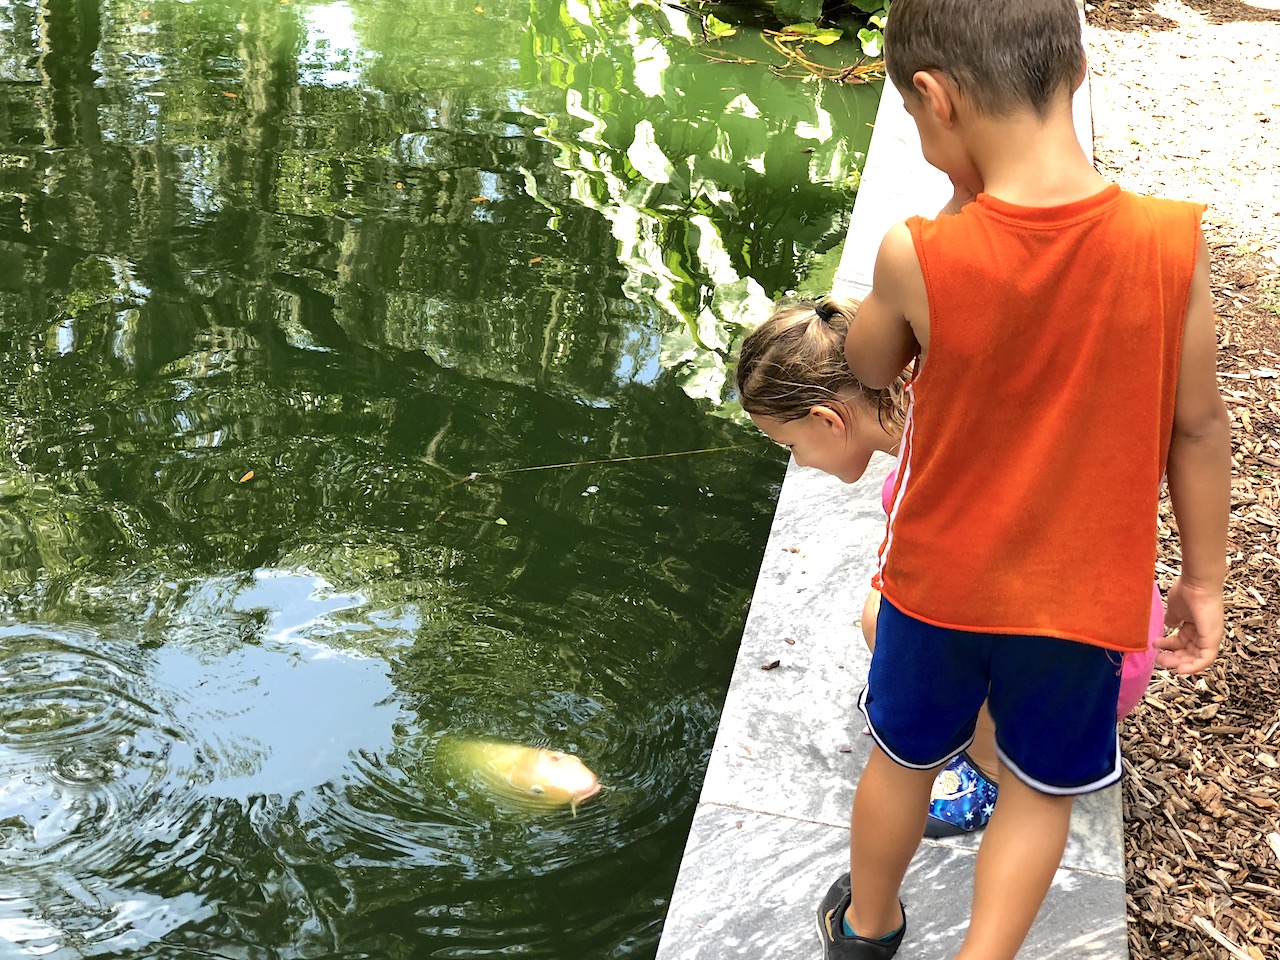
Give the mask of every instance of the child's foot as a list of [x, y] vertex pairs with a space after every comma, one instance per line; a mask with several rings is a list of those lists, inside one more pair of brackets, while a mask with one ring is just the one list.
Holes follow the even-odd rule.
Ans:
[[933, 839], [958, 835], [982, 829], [988, 823], [996, 802], [998, 788], [970, 763], [962, 752], [941, 770], [934, 781], [925, 836]]
[[902, 926], [886, 939], [870, 939], [847, 933], [844, 918], [850, 903], [850, 878], [847, 872], [831, 886], [819, 907], [818, 916], [818, 930], [823, 946], [823, 960], [888, 960], [894, 956], [903, 939], [906, 923], [904, 909]]

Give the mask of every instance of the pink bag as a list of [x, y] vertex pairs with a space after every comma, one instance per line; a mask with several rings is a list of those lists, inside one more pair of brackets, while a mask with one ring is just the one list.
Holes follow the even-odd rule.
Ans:
[[1147, 648], [1143, 651], [1127, 653], [1123, 658], [1117, 714], [1118, 719], [1122, 719], [1132, 712], [1143, 697], [1151, 679], [1158, 650], [1154, 643], [1164, 635], [1164, 606], [1158, 586], [1153, 583], [1151, 616], [1149, 623]]

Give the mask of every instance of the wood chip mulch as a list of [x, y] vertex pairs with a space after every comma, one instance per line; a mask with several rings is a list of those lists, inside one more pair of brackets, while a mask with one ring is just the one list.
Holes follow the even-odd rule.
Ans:
[[[1133, 960], [1280, 960], [1280, 661], [1275, 648], [1280, 632], [1280, 75], [1280, 0], [1089, 0], [1086, 35], [1094, 90], [1095, 158], [1101, 171], [1138, 192], [1197, 199], [1209, 204], [1205, 225], [1212, 254], [1212, 284], [1219, 321], [1219, 383], [1233, 420], [1233, 468], [1226, 609], [1227, 636], [1220, 659], [1202, 676], [1176, 677], [1159, 670], [1143, 702], [1122, 727], [1124, 825], [1130, 954]], [[1167, 498], [1162, 507], [1158, 578], [1166, 591], [1181, 562]]]
[[[1242, 960], [1273, 960], [1280, 955], [1280, 670], [1274, 647], [1280, 621], [1280, 366], [1280, 323], [1258, 303], [1257, 285], [1267, 282], [1247, 259], [1216, 258], [1214, 288], [1220, 320], [1220, 384], [1232, 415], [1234, 463], [1227, 591], [1227, 636], [1221, 658], [1201, 677], [1176, 677], [1159, 670], [1143, 703], [1123, 727], [1125, 847], [1131, 956], [1136, 960], [1175, 960], [1229, 956]], [[1166, 592], [1180, 561], [1167, 498], [1162, 506], [1159, 576]]]
[[[1150, 0], [1100, 0], [1100, 2], [1090, 2], [1089, 20], [1093, 24], [1117, 30], [1160, 29], [1175, 29], [1178, 22], [1162, 15], [1154, 8], [1158, 5]], [[1243, 21], [1280, 21], [1280, 11], [1236, 0], [1187, 0], [1186, 5], [1202, 15], [1211, 23]]]

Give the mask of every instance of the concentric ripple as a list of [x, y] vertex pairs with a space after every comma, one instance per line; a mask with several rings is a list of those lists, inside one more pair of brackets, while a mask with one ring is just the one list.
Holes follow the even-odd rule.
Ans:
[[144, 841], [139, 829], [163, 798], [161, 789], [173, 741], [149, 703], [153, 695], [140, 669], [145, 667], [136, 650], [108, 641], [88, 630], [26, 626], [0, 628], [0, 677], [4, 678], [6, 708], [0, 718], [0, 863], [11, 894], [0, 905], [0, 936], [39, 956], [91, 955], [157, 939], [184, 921], [210, 912], [198, 896], [163, 897], [132, 886], [130, 859]]
[[65, 745], [69, 740], [90, 739], [112, 729], [128, 730], [135, 725], [131, 717], [143, 711], [132, 694], [129, 673], [119, 664], [90, 650], [91, 636], [67, 632], [57, 633], [26, 626], [0, 629], [0, 676], [4, 676], [10, 694], [7, 707], [0, 719], [0, 745], [39, 750], [50, 744]]
[[[32, 955], [77, 957], [139, 947], [245, 902], [244, 885], [259, 873], [268, 898], [291, 906], [301, 930], [321, 922], [310, 892], [280, 870], [297, 798], [354, 775], [353, 759], [362, 751], [386, 751], [398, 710], [385, 663], [300, 643], [246, 643], [226, 635], [237, 614], [228, 606], [236, 592], [223, 583], [221, 609], [202, 609], [197, 601], [185, 612], [200, 623], [206, 641], [156, 646], [80, 628], [23, 625], [0, 628], [0, 672], [6, 697], [0, 719], [0, 870], [5, 878], [5, 894], [0, 900], [0, 939]], [[330, 600], [309, 612], [351, 605]], [[288, 626], [305, 632], [305, 617]], [[318, 859], [313, 850], [297, 859]]]
[[[387, 955], [388, 944], [404, 939], [447, 946], [448, 956], [480, 958], [502, 949], [549, 957], [548, 922], [565, 922], [579, 942], [619, 943], [637, 934], [637, 915], [651, 915], [674, 878], [639, 877], [636, 914], [593, 915], [593, 889], [616, 880], [618, 851], [666, 850], [694, 802], [718, 710], [707, 699], [672, 689], [664, 702], [626, 680], [626, 662], [604, 663], [602, 673], [620, 678], [589, 696], [552, 686], [563, 650], [528, 648], [521, 670], [543, 682], [519, 685], [520, 674], [495, 672], [503, 641], [502, 630], [419, 632], [412, 660], [395, 625], [421, 622], [411, 609], [380, 607], [305, 574], [273, 571], [183, 585], [161, 620], [128, 621], [97, 629], [26, 625], [0, 629], [0, 670], [7, 700], [0, 727], [0, 940], [18, 944], [24, 955], [66, 958], [119, 955], [155, 958], [262, 953], [271, 956]], [[459, 737], [500, 740], [573, 752], [597, 774], [602, 790], [574, 810], [521, 804], [437, 761], [443, 740]], [[381, 635], [389, 657], [374, 656]]]
[[124, 667], [124, 658], [88, 633], [26, 627], [0, 630], [0, 676], [4, 677], [6, 709], [0, 717], [0, 781], [5, 784], [0, 810], [6, 828], [0, 854], [10, 871], [72, 861], [93, 870], [116, 861], [117, 830], [144, 802], [146, 776], [137, 774], [155, 758], [156, 744], [146, 744], [155, 719], [143, 705], [146, 695], [140, 679]]

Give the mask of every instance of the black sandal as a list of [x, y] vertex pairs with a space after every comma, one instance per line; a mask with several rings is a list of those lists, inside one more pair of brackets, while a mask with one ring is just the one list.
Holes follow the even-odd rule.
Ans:
[[896, 953], [904, 937], [906, 928], [905, 910], [899, 901], [903, 918], [901, 927], [887, 940], [875, 939], [846, 935], [843, 931], [843, 918], [851, 902], [850, 877], [847, 872], [831, 886], [819, 907], [817, 921], [819, 935], [823, 945], [823, 960], [890, 960]]

